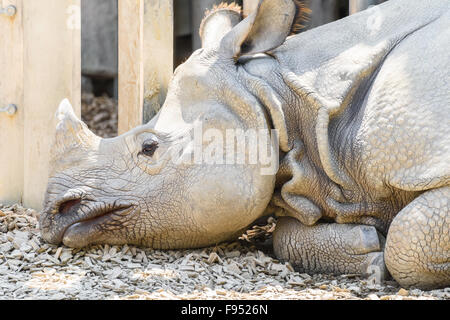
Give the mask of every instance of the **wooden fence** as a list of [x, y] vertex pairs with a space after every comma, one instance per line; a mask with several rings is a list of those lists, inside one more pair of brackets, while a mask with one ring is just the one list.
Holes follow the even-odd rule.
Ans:
[[0, 111], [0, 203], [21, 202], [28, 206], [39, 209], [42, 204], [47, 179], [49, 152], [54, 136], [56, 122], [54, 115], [59, 102], [65, 97], [71, 100], [77, 113], [80, 114], [80, 82], [81, 76], [80, 55], [79, 0], [1, 0], [0, 8], [15, 7], [15, 15], [0, 14], [0, 108], [13, 104], [17, 106], [17, 111], [13, 116]]
[[[58, 105], [63, 98], [69, 98], [80, 117], [81, 65], [80, 0], [0, 0], [0, 203], [8, 204], [17, 202], [39, 210], [42, 204], [47, 182], [49, 154], [54, 137], [56, 122], [54, 115]], [[119, 134], [147, 121], [157, 112], [164, 101], [173, 68], [173, 37], [174, 23], [173, 0], [119, 0]], [[367, 1], [361, 6], [361, 1], [351, 0], [353, 10], [360, 10], [375, 1]], [[255, 7], [257, 0], [243, 0], [244, 11], [249, 12]]]

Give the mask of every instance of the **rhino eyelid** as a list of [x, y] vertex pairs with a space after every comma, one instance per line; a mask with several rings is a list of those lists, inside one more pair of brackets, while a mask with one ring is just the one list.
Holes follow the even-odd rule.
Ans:
[[144, 142], [142, 146], [142, 150], [140, 151], [138, 155], [143, 155], [148, 157], [152, 157], [157, 149], [158, 147], [158, 142], [154, 141], [150, 142]]

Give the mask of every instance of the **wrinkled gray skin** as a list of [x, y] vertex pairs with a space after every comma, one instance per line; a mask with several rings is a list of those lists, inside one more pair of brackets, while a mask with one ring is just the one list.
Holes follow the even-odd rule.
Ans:
[[[357, 273], [382, 278], [387, 270], [401, 285], [429, 288], [450, 286], [450, 89], [450, 2], [439, 0], [414, 1], [392, 0], [382, 5], [325, 26], [287, 38], [296, 9], [290, 0], [264, 0], [256, 12], [234, 27], [236, 16], [232, 11], [221, 10], [208, 17], [203, 26], [203, 48], [195, 52], [174, 74], [166, 102], [157, 116], [149, 123], [113, 139], [102, 139], [94, 135], [73, 113], [68, 100], [62, 103], [58, 112], [59, 120], [44, 211], [40, 222], [43, 237], [49, 242], [81, 247], [94, 243], [135, 244], [165, 249], [202, 247], [233, 239], [256, 219], [275, 210], [280, 218], [274, 236], [274, 253], [304, 272]], [[173, 164], [167, 151], [177, 146], [179, 134], [193, 131], [193, 122], [202, 122], [204, 129], [215, 128], [224, 133], [227, 128], [275, 128], [279, 131], [280, 167], [277, 175], [260, 175], [262, 165]], [[142, 155], [143, 146], [153, 141], [160, 143], [153, 156]]]

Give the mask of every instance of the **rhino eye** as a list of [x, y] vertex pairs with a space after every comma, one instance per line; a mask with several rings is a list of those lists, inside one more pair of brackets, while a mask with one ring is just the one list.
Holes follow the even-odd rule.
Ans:
[[151, 141], [153, 142], [145, 142], [142, 146], [142, 150], [140, 153], [146, 156], [151, 157], [153, 156], [158, 147], [158, 143], [155, 141]]

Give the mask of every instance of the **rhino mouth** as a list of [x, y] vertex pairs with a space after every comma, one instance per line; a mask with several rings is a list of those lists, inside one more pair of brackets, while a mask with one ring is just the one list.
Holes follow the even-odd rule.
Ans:
[[122, 203], [118, 201], [114, 201], [110, 203], [88, 201], [80, 199], [69, 199], [71, 200], [62, 201], [56, 204], [50, 212], [48, 210], [44, 215], [44, 219], [42, 227], [44, 238], [51, 243], [56, 244], [64, 243], [66, 245], [72, 247], [84, 247], [90, 243], [104, 230], [120, 229], [122, 218], [127, 215], [133, 210], [134, 206], [129, 203]]

